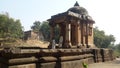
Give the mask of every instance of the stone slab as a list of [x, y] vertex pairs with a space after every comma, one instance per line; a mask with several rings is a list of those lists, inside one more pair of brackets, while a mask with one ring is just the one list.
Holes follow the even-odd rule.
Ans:
[[24, 65], [20, 65], [10, 66], [7, 68], [36, 68], [36, 64], [26, 64]]
[[51, 62], [49, 63], [36, 63], [36, 68], [56, 68], [56, 62]]
[[85, 60], [80, 60], [70, 61], [62, 62], [61, 64], [61, 68], [83, 68], [82, 62], [83, 63], [84, 62], [88, 64], [88, 60], [84, 59]]

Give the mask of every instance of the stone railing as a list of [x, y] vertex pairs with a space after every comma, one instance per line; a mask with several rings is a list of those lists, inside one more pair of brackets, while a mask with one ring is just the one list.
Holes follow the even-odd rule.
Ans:
[[[83, 68], [82, 63], [84, 62], [88, 64], [91, 63], [97, 62], [99, 58], [103, 61], [104, 58], [104, 61], [113, 60], [112, 58], [107, 59], [108, 56], [105, 56], [106, 52], [109, 56], [113, 54], [109, 54], [109, 50], [100, 49], [101, 52], [99, 52], [99, 49], [45, 49], [33, 48], [25, 47], [27, 48], [21, 47], [22, 48], [18, 47], [20, 48], [13, 47], [10, 47], [6, 48], [1, 48], [0, 51], [0, 68]], [[104, 55], [99, 53], [102, 53], [103, 51]], [[99, 56], [101, 57], [98, 57]]]

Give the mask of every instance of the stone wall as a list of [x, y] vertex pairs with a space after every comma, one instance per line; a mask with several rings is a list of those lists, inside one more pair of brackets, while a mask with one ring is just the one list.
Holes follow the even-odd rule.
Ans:
[[100, 49], [96, 48], [98, 49], [93, 49], [94, 58], [94, 62], [102, 62], [111, 61], [115, 59], [114, 54], [113, 56], [113, 51], [110, 49]]
[[[0, 68], [83, 68], [82, 63], [84, 62], [88, 64], [92, 63], [97, 62], [100, 60], [100, 62], [111, 60], [113, 60], [113, 58], [112, 57], [108, 57], [108, 56], [112, 56], [111, 51], [113, 50], [101, 49], [44, 49], [25, 47], [19, 47], [19, 48], [14, 47], [10, 47], [8, 48], [2, 48], [0, 51]], [[105, 55], [106, 53], [107, 55], [107, 56]]]
[[40, 33], [36, 32], [29, 30], [30, 31], [26, 31], [25, 30], [23, 39], [26, 40], [44, 40], [44, 36], [43, 36], [42, 32], [38, 32]]

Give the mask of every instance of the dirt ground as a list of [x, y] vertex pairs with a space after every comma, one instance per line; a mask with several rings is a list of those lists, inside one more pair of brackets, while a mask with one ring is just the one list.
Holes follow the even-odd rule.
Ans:
[[120, 58], [115, 59], [117, 60], [106, 62], [101, 63], [103, 62], [100, 63], [97, 63], [91, 64], [87, 67], [90, 68], [120, 68]]

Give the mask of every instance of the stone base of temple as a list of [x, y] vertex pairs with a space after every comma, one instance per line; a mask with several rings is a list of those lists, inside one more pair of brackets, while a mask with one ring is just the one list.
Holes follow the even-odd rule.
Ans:
[[72, 49], [44, 49], [28, 47], [5, 47], [0, 49], [0, 68], [83, 68], [83, 63], [89, 64], [91, 63], [95, 63], [102, 62], [111, 61], [115, 59], [113, 55], [113, 51], [109, 49], [105, 49], [93, 48], [95, 49], [88, 48], [80, 49], [76, 48]]

